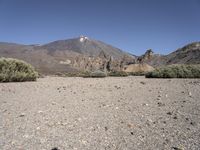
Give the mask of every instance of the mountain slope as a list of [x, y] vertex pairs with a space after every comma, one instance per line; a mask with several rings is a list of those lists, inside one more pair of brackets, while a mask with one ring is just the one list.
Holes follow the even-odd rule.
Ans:
[[166, 56], [167, 60], [166, 64], [199, 64], [200, 62], [200, 42], [195, 42], [190, 44], [189, 44], [185, 46], [184, 47], [177, 50]]
[[193, 42], [195, 43], [191, 43], [167, 55], [164, 55], [154, 54], [152, 50], [147, 50], [147, 52], [143, 55], [137, 58], [137, 62], [142, 63], [146, 63], [155, 67], [160, 66], [174, 64], [200, 64], [200, 42]]
[[46, 49], [51, 53], [55, 52], [56, 51], [71, 51], [85, 55], [93, 57], [97, 57], [102, 52], [104, 52], [106, 56], [111, 56], [115, 59], [119, 59], [123, 57], [125, 55], [130, 57], [132, 56], [127, 53], [126, 53], [119, 49], [107, 44], [100, 41], [94, 40], [84, 36], [81, 36], [81, 37], [73, 39], [65, 40], [61, 40], [53, 42], [50, 43], [42, 46], [42, 48]]

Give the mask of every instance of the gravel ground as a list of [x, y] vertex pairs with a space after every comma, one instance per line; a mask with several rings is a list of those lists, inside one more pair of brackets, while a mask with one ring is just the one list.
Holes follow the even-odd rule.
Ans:
[[0, 150], [50, 150], [54, 148], [61, 150], [163, 150], [200, 150], [200, 80], [196, 79], [146, 79], [143, 77], [105, 78], [101, 79], [77, 78], [45, 77], [40, 79], [36, 82], [14, 83], [0, 83]]

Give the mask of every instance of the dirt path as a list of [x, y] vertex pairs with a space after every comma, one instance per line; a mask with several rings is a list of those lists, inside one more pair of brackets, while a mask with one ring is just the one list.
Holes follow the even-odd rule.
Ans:
[[17, 83], [0, 83], [0, 150], [50, 150], [55, 147], [61, 150], [152, 150], [171, 150], [196, 150], [200, 149], [200, 80], [194, 79], [146, 79], [142, 77], [108, 78], [100, 79], [46, 77], [35, 82]]

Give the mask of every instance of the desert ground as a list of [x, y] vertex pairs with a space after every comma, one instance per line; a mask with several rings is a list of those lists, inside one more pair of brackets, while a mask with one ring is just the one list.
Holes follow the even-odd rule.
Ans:
[[67, 78], [59, 77], [45, 77], [37, 80], [37, 82], [11, 83], [0, 83], [0, 150], [50, 150], [54, 148], [61, 150], [200, 150], [200, 79], [147, 79], [144, 77], [118, 77], [96, 78], [79, 78], [71, 77]]

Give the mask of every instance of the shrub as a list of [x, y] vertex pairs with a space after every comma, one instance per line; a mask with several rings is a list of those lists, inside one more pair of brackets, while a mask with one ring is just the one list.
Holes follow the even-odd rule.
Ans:
[[84, 75], [83, 77], [87, 77], [98, 78], [103, 78], [107, 76], [107, 73], [100, 70], [97, 70], [95, 71]]
[[129, 72], [128, 75], [131, 76], [144, 76], [148, 73], [146, 72]]
[[38, 74], [31, 65], [23, 61], [15, 59], [9, 58], [0, 58], [0, 82], [14, 82], [31, 81], [35, 81], [38, 76]]
[[146, 74], [146, 77], [149, 78], [200, 78], [200, 65], [169, 65], [171, 66], [167, 66], [160, 68], [159, 68], [153, 71]]
[[109, 76], [118, 77], [124, 77], [128, 76], [128, 73], [127, 73], [123, 71], [113, 71], [108, 74]]

